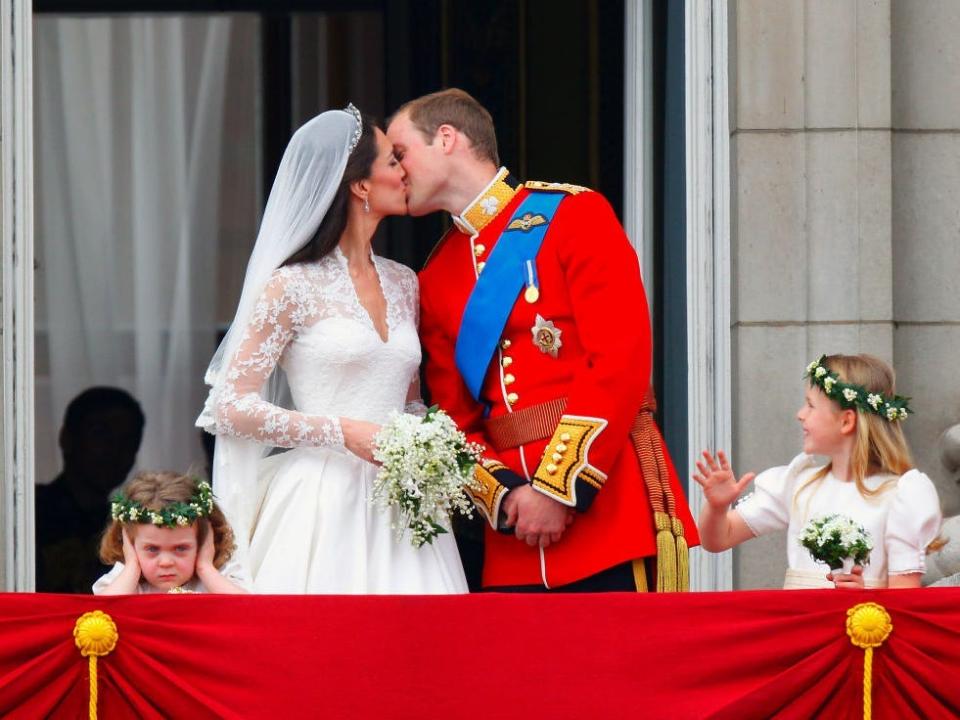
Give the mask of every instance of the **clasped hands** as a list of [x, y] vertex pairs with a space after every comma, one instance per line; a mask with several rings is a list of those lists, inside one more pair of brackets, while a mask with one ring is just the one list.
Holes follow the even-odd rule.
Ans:
[[513, 527], [518, 540], [525, 542], [530, 546], [539, 546], [545, 548], [559, 541], [567, 527], [573, 522], [574, 516], [573, 510], [544, 494], [537, 491], [528, 483], [511, 490], [503, 501], [502, 510], [505, 516], [504, 527]]

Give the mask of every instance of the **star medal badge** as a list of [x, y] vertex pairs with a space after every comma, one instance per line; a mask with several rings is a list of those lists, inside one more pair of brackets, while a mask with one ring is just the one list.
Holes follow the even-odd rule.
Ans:
[[535, 325], [531, 329], [534, 344], [542, 353], [549, 354], [556, 359], [558, 352], [562, 344], [561, 337], [562, 331], [558, 329], [552, 321], [546, 320], [537, 313]]

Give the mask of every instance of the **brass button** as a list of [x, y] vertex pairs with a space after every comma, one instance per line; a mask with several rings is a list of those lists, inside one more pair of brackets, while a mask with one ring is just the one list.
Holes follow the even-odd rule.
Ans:
[[501, 361], [502, 368], [506, 368], [510, 366], [513, 362], [513, 361], [512, 357], [508, 356], [504, 356]]
[[510, 405], [515, 405], [520, 397], [516, 393], [509, 393], [507, 396], [507, 400]]
[[556, 473], [558, 469], [556, 465], [551, 463], [547, 465], [545, 469], [546, 469], [547, 473], [552, 475]]
[[477, 265], [477, 271], [478, 273], [482, 272], [485, 266], [485, 262], [478, 262]]
[[559, 443], [556, 447], [556, 451], [559, 453], [563, 453], [567, 450], [567, 446], [563, 443]]
[[511, 340], [504, 338], [506, 339], [503, 339], [500, 345], [501, 349], [506, 350], [510, 348], [512, 344]]
[[554, 462], [559, 462], [562, 460], [563, 456], [559, 453], [553, 453], [551, 457]]
[[571, 437], [568, 433], [562, 433], [560, 437], [560, 440], [565, 443], [570, 441]]
[[483, 255], [486, 249], [483, 244], [477, 244], [474, 248], [474, 252], [477, 257], [479, 257]]
[[515, 382], [515, 378], [513, 374], [508, 373], [503, 376], [503, 381], [505, 385], [509, 385]]

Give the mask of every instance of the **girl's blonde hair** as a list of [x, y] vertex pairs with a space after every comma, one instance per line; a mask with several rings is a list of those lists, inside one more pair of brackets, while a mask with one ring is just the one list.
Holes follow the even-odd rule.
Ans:
[[[195, 477], [169, 471], [140, 472], [122, 488], [121, 492], [128, 498], [139, 503], [148, 510], [161, 510], [172, 503], [189, 502], [197, 491], [197, 481]], [[198, 523], [198, 546], [203, 544], [208, 528], [212, 529], [215, 549], [214, 564], [219, 570], [230, 559], [236, 547], [233, 531], [219, 507], [214, 503], [212, 512]], [[111, 519], [102, 536], [99, 552], [100, 560], [107, 565], [124, 561], [123, 550], [122, 530], [125, 525], [132, 541], [139, 523], [124, 523]]]
[[[885, 491], [890, 483], [885, 483], [874, 489], [867, 487], [864, 479], [871, 474], [892, 474], [898, 477], [914, 467], [911, 455], [899, 421], [889, 421], [876, 414], [857, 409], [856, 436], [850, 459], [850, 474], [861, 496], [869, 498]], [[847, 355], [838, 354], [825, 357], [822, 363], [829, 371], [837, 374], [841, 382], [859, 385], [872, 393], [877, 393], [887, 397], [895, 396], [895, 377], [893, 369], [885, 362], [869, 354]], [[825, 477], [832, 470], [829, 463], [797, 490], [796, 498], [808, 487]]]

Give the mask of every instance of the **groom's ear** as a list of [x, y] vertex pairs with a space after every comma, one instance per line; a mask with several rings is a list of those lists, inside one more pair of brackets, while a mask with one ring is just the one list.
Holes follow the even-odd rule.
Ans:
[[435, 140], [439, 145], [444, 154], [449, 154], [453, 152], [459, 138], [459, 132], [454, 126], [447, 124], [440, 124], [437, 129]]

